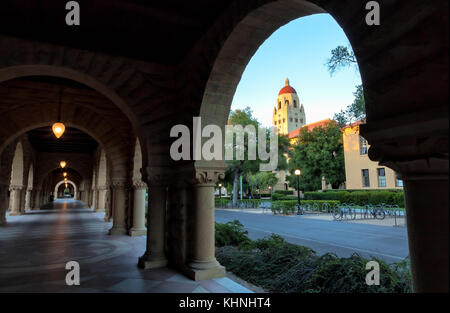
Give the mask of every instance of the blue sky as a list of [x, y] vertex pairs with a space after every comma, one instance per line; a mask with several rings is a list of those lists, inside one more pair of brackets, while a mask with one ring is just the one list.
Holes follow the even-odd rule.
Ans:
[[354, 97], [355, 86], [361, 83], [359, 72], [353, 67], [339, 70], [331, 78], [324, 63], [330, 56], [331, 50], [339, 45], [350, 46], [348, 39], [342, 29], [329, 14], [317, 14], [294, 20], [275, 31], [259, 48], [250, 61], [244, 72], [233, 99], [231, 110], [244, 108], [248, 106], [252, 109], [255, 117], [265, 126], [272, 126], [272, 114], [278, 92], [284, 85], [285, 79], [289, 78], [291, 86], [295, 88], [305, 109], [307, 124], [327, 118], [332, 118], [335, 112], [339, 112], [352, 102]]

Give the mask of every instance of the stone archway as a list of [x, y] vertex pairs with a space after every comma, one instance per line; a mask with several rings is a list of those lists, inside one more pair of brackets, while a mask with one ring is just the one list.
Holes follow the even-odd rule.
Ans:
[[[191, 52], [180, 69], [187, 72], [197, 69], [197, 73], [188, 84], [183, 85], [185, 94], [190, 96], [193, 102], [198, 101], [202, 104], [193, 114], [201, 116], [205, 124], [225, 125], [233, 95], [242, 74], [251, 57], [265, 39], [281, 26], [294, 19], [310, 14], [328, 12], [335, 18], [346, 34], [353, 48], [358, 62], [365, 94], [367, 123], [361, 126], [361, 133], [370, 143], [369, 158], [395, 170], [405, 182], [405, 193], [408, 222], [408, 234], [414, 286], [414, 291], [448, 291], [448, 78], [448, 32], [443, 31], [432, 38], [427, 34], [436, 33], [436, 29], [448, 29], [448, 5], [444, 1], [429, 3], [414, 1], [401, 6], [398, 1], [383, 5], [384, 22], [374, 28], [365, 23], [366, 10], [360, 2], [316, 1], [283, 0], [258, 2], [245, 9], [235, 2], [214, 26], [209, 36], [205, 36]], [[422, 209], [428, 206], [435, 214], [429, 215]], [[406, 23], [397, 14], [410, 17]], [[433, 199], [433, 203], [424, 202], [424, 198]], [[214, 168], [214, 164], [210, 163], [209, 168]], [[427, 196], [420, 195], [423, 190]], [[202, 94], [194, 92], [202, 90]]]
[[24, 160], [23, 147], [21, 142], [19, 141], [16, 146], [14, 157], [12, 162], [11, 177], [9, 191], [10, 189], [10, 203], [9, 205], [10, 215], [21, 215], [21, 210], [20, 206], [21, 204], [21, 195], [23, 187], [24, 177]]
[[[73, 186], [74, 190], [74, 195], [73, 199], [76, 200], [78, 200], [78, 190], [77, 186], [73, 181], [69, 180], [67, 180], [67, 184], [69, 184]], [[58, 199], [58, 191], [59, 187], [63, 184], [65, 184], [65, 181], [63, 180], [59, 182], [58, 182], [55, 187], [54, 190], [54, 198], [55, 200]]]

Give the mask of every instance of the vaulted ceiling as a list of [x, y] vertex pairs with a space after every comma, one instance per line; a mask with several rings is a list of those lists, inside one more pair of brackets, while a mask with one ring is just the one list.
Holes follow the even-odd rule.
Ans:
[[0, 21], [0, 34], [14, 36], [89, 50], [167, 64], [175, 64], [183, 57], [196, 41], [200, 39], [221, 13], [233, 1], [227, 0], [199, 0], [195, 1], [179, 0], [152, 1], [138, 0], [78, 0], [80, 7], [80, 26], [67, 26], [64, 19], [68, 11], [64, 8], [66, 1], [56, 0], [1, 0], [0, 5], [0, 10], [2, 17]]
[[57, 139], [54, 135], [50, 127], [41, 127], [28, 132], [28, 138], [34, 149], [40, 152], [51, 152], [74, 153], [85, 153], [92, 154], [98, 146], [98, 143], [90, 136], [80, 130], [75, 128], [67, 127], [63, 136]]

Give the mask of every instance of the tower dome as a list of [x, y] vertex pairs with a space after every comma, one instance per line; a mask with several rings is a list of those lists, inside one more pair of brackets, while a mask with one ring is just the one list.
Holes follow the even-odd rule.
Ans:
[[285, 81], [285, 86], [281, 89], [278, 95], [285, 94], [297, 94], [296, 90], [292, 87], [289, 84], [289, 80], [287, 77]]

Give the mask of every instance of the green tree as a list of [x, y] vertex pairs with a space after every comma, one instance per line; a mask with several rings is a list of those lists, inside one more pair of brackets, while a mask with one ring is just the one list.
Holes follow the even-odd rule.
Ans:
[[262, 190], [266, 190], [270, 186], [274, 186], [278, 181], [275, 174], [271, 172], [259, 172], [254, 174], [250, 174], [247, 176], [248, 180], [249, 187], [250, 187], [252, 191], [256, 189]]
[[340, 127], [342, 127], [358, 120], [365, 119], [366, 116], [365, 109], [364, 93], [362, 85], [356, 85], [356, 91], [353, 93], [355, 97], [353, 103], [347, 106], [346, 110], [342, 110], [338, 113], [335, 113], [333, 119], [338, 123]]
[[301, 168], [300, 185], [300, 189], [307, 191], [313, 191], [321, 188], [321, 179], [323, 175], [326, 178], [327, 182], [331, 184], [333, 188], [338, 188], [340, 184], [345, 181], [345, 172], [342, 135], [339, 125], [333, 121], [324, 127], [317, 127], [310, 131], [306, 128], [302, 128], [299, 135], [299, 141], [293, 148], [290, 153], [291, 159], [289, 163], [289, 170], [290, 174], [287, 178], [291, 186], [297, 186], [296, 177], [293, 170]]
[[[346, 109], [334, 114], [333, 119], [342, 127], [360, 119], [364, 119], [366, 116], [363, 86], [358, 84], [354, 93], [355, 98], [352, 104], [348, 105]], [[329, 72], [332, 77], [338, 69], [353, 67], [358, 70], [357, 60], [352, 49], [347, 47], [339, 46], [331, 51], [331, 57], [327, 60], [326, 65]]]
[[[243, 182], [248, 181], [248, 175], [259, 172], [259, 166], [261, 162], [260, 160], [248, 160], [248, 136], [245, 132], [244, 145], [245, 149], [244, 154], [244, 160], [232, 160], [226, 161], [227, 165], [227, 170], [225, 174], [225, 181], [227, 181], [233, 185], [233, 206], [237, 206], [237, 199], [239, 184], [239, 177], [243, 175]], [[248, 106], [242, 110], [238, 109], [230, 112], [229, 120], [229, 124], [234, 125], [240, 125], [245, 128], [248, 125], [253, 125], [257, 129], [259, 125], [257, 119], [252, 116], [253, 112]], [[283, 136], [278, 136], [278, 169], [287, 169], [286, 153], [287, 153], [289, 145], [289, 141], [287, 137]], [[266, 143], [269, 143], [270, 137], [270, 128], [265, 128], [266, 134]], [[236, 146], [233, 144], [233, 153], [236, 154]], [[258, 142], [255, 143], [258, 150]]]
[[[237, 207], [237, 199], [239, 183], [239, 177], [244, 174], [255, 172], [259, 169], [259, 164], [258, 160], [248, 160], [248, 135], [249, 134], [245, 133], [244, 144], [245, 149], [244, 154], [244, 160], [227, 160], [227, 171], [226, 175], [233, 180], [233, 190], [232, 194], [233, 198], [233, 206]], [[252, 116], [252, 110], [247, 106], [244, 110], [237, 110], [230, 112], [229, 120], [229, 124], [234, 125], [240, 125], [245, 128], [245, 126], [249, 125], [253, 125], [257, 129], [259, 125], [257, 119]], [[233, 155], [236, 155], [236, 145], [233, 144]]]
[[346, 68], [354, 66], [356, 71], [358, 69], [357, 62], [356, 58], [352, 49], [347, 47], [342, 46], [338, 46], [331, 51], [331, 57], [327, 60], [325, 64], [331, 76], [335, 74], [335, 72], [343, 68]]

